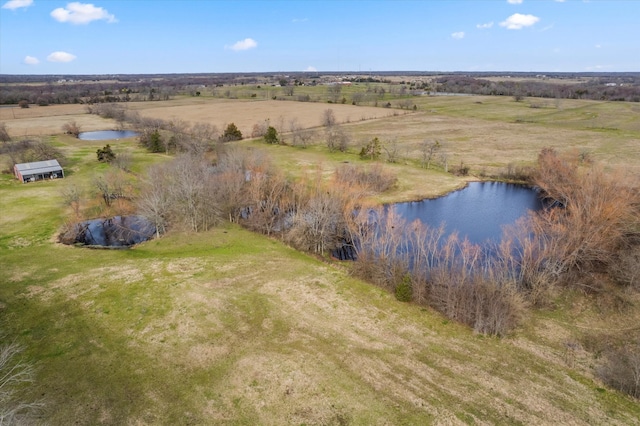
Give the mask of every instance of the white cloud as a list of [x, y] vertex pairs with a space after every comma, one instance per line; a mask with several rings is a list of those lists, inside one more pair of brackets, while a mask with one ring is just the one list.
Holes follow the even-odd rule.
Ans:
[[522, 4], [523, 2], [523, 0], [508, 0], [506, 1], [510, 4]]
[[109, 14], [107, 10], [101, 7], [97, 7], [92, 4], [85, 4], [78, 2], [67, 3], [66, 8], [57, 8], [49, 14], [56, 20], [63, 23], [82, 24], [87, 24], [96, 20], [104, 20], [110, 23], [118, 22], [113, 14]]
[[14, 10], [21, 8], [25, 8], [33, 4], [33, 0], [10, 0], [5, 3], [2, 7], [3, 9], [7, 9]]
[[76, 57], [76, 56], [72, 54], [65, 52], [61, 51], [58, 51], [51, 53], [47, 58], [48, 61], [53, 62], [70, 62], [77, 58]]
[[602, 44], [596, 44], [594, 47], [598, 49], [602, 48]]
[[294, 23], [301, 23], [308, 22], [308, 18], [293, 18], [292, 21]]
[[451, 37], [455, 39], [463, 39], [465, 37], [465, 33], [461, 31], [462, 32], [455, 32], [451, 34]]
[[39, 64], [40, 61], [35, 57], [30, 56], [26, 56], [23, 61], [24, 64], [31, 65], [35, 65]]
[[304, 71], [309, 72], [316, 72], [317, 70], [316, 68], [312, 66], [308, 66]]
[[479, 29], [488, 29], [493, 27], [494, 22], [490, 22], [482, 24], [478, 24], [475, 26]]
[[506, 27], [508, 29], [513, 30], [517, 30], [534, 25], [536, 23], [541, 19], [531, 14], [524, 15], [517, 13], [510, 16], [504, 21], [500, 23], [500, 26]]
[[254, 40], [250, 38], [246, 38], [246, 39], [239, 41], [234, 44], [230, 46], [225, 46], [225, 49], [230, 49], [235, 51], [239, 51], [251, 49], [257, 47], [257, 42]]
[[585, 67], [585, 70], [588, 71], [597, 71], [606, 70], [612, 68], [612, 66], [610, 65], [597, 65], [593, 66], [589, 66]]

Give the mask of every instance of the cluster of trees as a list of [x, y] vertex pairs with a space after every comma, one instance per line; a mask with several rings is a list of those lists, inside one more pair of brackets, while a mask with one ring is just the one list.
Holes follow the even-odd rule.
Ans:
[[0, 124], [0, 154], [6, 154], [8, 161], [6, 165], [6, 171], [13, 174], [13, 168], [15, 164], [48, 160], [52, 159], [57, 159], [61, 166], [65, 166], [68, 162], [63, 152], [49, 143], [44, 141], [32, 139], [25, 139], [18, 141], [13, 141], [7, 136], [3, 138], [3, 126]]
[[612, 79], [597, 79], [584, 83], [573, 83], [559, 84], [542, 80], [514, 81], [507, 79], [498, 81], [472, 77], [455, 75], [436, 78], [438, 92], [464, 93], [482, 95], [490, 95], [513, 96], [518, 100], [525, 96], [534, 97], [569, 99], [584, 99], [618, 101], [640, 102], [640, 85], [636, 79], [631, 78], [623, 79], [618, 83], [609, 83]]
[[[325, 254], [342, 246], [348, 238], [348, 218], [359, 206], [366, 195], [392, 185], [396, 177], [377, 166], [369, 171], [362, 169], [355, 172], [341, 171], [331, 183], [324, 182], [321, 172], [292, 183], [277, 169], [263, 152], [223, 145], [219, 149], [216, 163], [212, 165], [201, 156], [185, 154], [167, 163], [150, 168], [138, 202], [139, 212], [153, 222], [160, 233], [170, 227], [186, 228], [192, 231], [204, 230], [224, 219], [242, 224], [252, 230], [269, 235], [277, 235], [298, 248], [320, 254]], [[352, 174], [357, 174], [361, 177], [357, 183], [344, 179]]]

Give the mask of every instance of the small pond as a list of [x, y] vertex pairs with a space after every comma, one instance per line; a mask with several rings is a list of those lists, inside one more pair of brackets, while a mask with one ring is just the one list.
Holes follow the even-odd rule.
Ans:
[[121, 139], [133, 137], [140, 135], [137, 132], [129, 130], [104, 130], [102, 131], [97, 131], [81, 132], [78, 136], [79, 139], [84, 140], [90, 140], [94, 141], [99, 140], [104, 140]]
[[118, 247], [122, 248], [127, 247], [149, 240], [155, 235], [156, 231], [155, 227], [151, 222], [140, 216], [116, 216], [108, 219], [95, 219], [82, 222], [75, 225], [75, 227], [60, 238], [64, 242], [68, 244], [80, 244], [89, 246]]
[[398, 214], [409, 223], [417, 219], [430, 227], [435, 228], [444, 223], [447, 234], [457, 231], [461, 239], [468, 238], [470, 242], [478, 244], [490, 241], [497, 242], [501, 240], [503, 226], [513, 224], [521, 217], [526, 215], [529, 210], [536, 211], [543, 207], [536, 191], [526, 186], [496, 182], [471, 182], [463, 189], [439, 198], [419, 201], [393, 204]]

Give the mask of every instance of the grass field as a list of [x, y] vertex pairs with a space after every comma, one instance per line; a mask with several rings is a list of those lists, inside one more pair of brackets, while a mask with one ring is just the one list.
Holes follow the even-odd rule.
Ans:
[[[36, 381], [24, 390], [24, 398], [46, 403], [40, 419], [46, 424], [338, 424], [635, 424], [640, 416], [640, 403], [606, 387], [593, 376], [599, 359], [578, 344], [586, 331], [619, 331], [640, 322], [637, 296], [629, 296], [630, 307], [621, 310], [592, 302], [588, 296], [569, 292], [558, 294], [549, 309], [531, 310], [522, 327], [503, 339], [483, 337], [425, 308], [402, 303], [386, 292], [349, 276], [348, 265], [334, 265], [300, 253], [278, 242], [227, 224], [200, 234], [172, 233], [129, 250], [90, 250], [56, 244], [56, 234], [71, 212], [62, 205], [60, 190], [73, 183], [89, 190], [92, 177], [106, 170], [95, 161], [95, 150], [106, 142], [84, 142], [59, 134], [50, 138], [72, 160], [66, 179], [22, 185], [6, 174], [0, 178], [0, 331], [5, 341], [15, 341], [26, 347], [23, 357], [36, 365]], [[381, 108], [378, 118], [360, 122], [357, 113], [332, 107], [358, 139], [395, 134], [408, 148], [424, 138], [440, 135], [463, 162], [479, 167], [533, 162], [540, 147], [552, 145], [560, 149], [587, 147], [609, 165], [639, 167], [636, 105], [568, 102], [562, 110], [545, 111], [506, 99], [423, 99], [416, 113], [388, 117], [390, 110]], [[217, 107], [241, 115], [245, 105], [265, 105], [245, 122], [256, 122], [280, 105], [309, 118], [309, 126], [317, 126], [325, 104], [282, 102], [198, 101], [163, 105], [153, 103], [134, 105], [144, 115], [191, 120], [219, 117]], [[381, 201], [432, 196], [465, 183], [462, 179], [437, 171], [426, 171], [403, 162], [393, 165], [401, 180], [396, 190], [381, 197]], [[327, 154], [319, 141], [308, 149], [266, 145], [244, 140], [248, 146], [264, 146], [284, 169], [293, 175], [318, 166], [328, 170], [345, 161], [358, 162], [357, 152]], [[38, 116], [5, 120], [8, 128], [37, 128], [44, 119], [56, 130], [72, 116], [92, 118], [100, 130], [100, 118], [70, 111], [57, 117], [46, 107], [48, 117]], [[136, 172], [166, 156], [145, 153], [132, 140], [110, 141], [116, 152], [131, 151]], [[580, 118], [585, 109], [618, 118], [617, 130], [590, 129], [590, 121]], [[346, 110], [360, 111], [360, 107], [342, 106]]]

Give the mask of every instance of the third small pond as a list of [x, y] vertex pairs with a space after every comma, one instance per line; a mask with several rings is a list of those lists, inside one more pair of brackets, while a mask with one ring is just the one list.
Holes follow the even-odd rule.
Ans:
[[528, 186], [496, 182], [471, 182], [463, 189], [450, 193], [443, 197], [413, 202], [397, 203], [392, 205], [400, 216], [409, 223], [417, 219], [432, 228], [438, 227], [444, 223], [446, 235], [457, 231], [461, 239], [468, 238], [470, 242], [480, 244], [489, 241], [497, 242], [501, 239], [503, 226], [513, 224], [521, 217], [525, 216], [527, 212], [540, 210], [543, 206], [537, 192]]
[[84, 140], [90, 140], [94, 141], [99, 140], [106, 140], [121, 139], [133, 137], [138, 136], [139, 133], [134, 131], [128, 130], [104, 130], [100, 131], [81, 132], [78, 136], [79, 139]]

